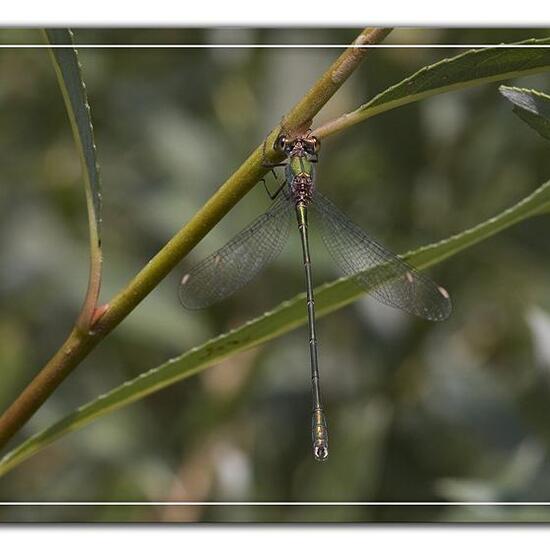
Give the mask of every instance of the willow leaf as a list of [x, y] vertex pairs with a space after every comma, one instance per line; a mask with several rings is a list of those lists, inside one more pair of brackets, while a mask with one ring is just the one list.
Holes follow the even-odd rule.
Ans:
[[[164, 388], [200, 372], [224, 359], [279, 336], [305, 323], [307, 317], [304, 305], [305, 294], [300, 294], [263, 315], [225, 334], [219, 336], [127, 382], [79, 408], [58, 422], [28, 439], [0, 460], [0, 476], [64, 435], [86, 426], [95, 420]], [[550, 180], [527, 197], [502, 213], [474, 227], [434, 244], [423, 247], [401, 256], [420, 270], [442, 261], [473, 245], [490, 237], [511, 226], [536, 215], [550, 212]], [[317, 316], [323, 316], [348, 304], [365, 294], [350, 278], [343, 278], [315, 288]]]
[[499, 86], [500, 93], [514, 105], [513, 112], [520, 118], [540, 134], [544, 139], [550, 139], [550, 96], [536, 90], [504, 86]]
[[53, 46], [50, 50], [51, 57], [64, 100], [73, 135], [80, 157], [88, 214], [90, 242], [90, 274], [88, 288], [86, 297], [79, 321], [86, 327], [91, 321], [98, 299], [101, 281], [101, 266], [102, 262], [101, 243], [101, 195], [99, 171], [89, 104], [78, 55], [74, 45], [72, 32], [68, 29], [50, 29], [44, 31], [48, 43]]
[[487, 83], [518, 77], [550, 70], [550, 48], [541, 46], [550, 45], [550, 38], [543, 39], [531, 39], [518, 43], [522, 48], [489, 48], [468, 50], [454, 57], [445, 59], [421, 69], [417, 72], [382, 92], [355, 110], [340, 117], [314, 130], [315, 135], [322, 138], [374, 116], [398, 107], [418, 101], [434, 95], [467, 88]]

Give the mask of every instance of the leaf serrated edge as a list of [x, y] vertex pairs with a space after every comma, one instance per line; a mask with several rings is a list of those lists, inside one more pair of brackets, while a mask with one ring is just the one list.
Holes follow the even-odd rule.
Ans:
[[[96, 418], [105, 414], [119, 409], [159, 390], [216, 364], [226, 357], [249, 349], [290, 330], [303, 323], [307, 317], [303, 303], [306, 293], [302, 293], [284, 302], [272, 310], [200, 345], [194, 347], [185, 353], [139, 375], [77, 409], [72, 413], [44, 430], [31, 437], [0, 459], [0, 476], [62, 436], [88, 424]], [[421, 247], [400, 256], [420, 269], [423, 269], [441, 261], [499, 232], [516, 223], [550, 210], [550, 181], [540, 186], [529, 195], [512, 206], [483, 222], [439, 242]], [[212, 353], [212, 357], [198, 364], [191, 363], [182, 370], [161, 380], [142, 391], [102, 409], [100, 405], [110, 398], [127, 391], [160, 373], [165, 373], [193, 356], [212, 352], [207, 348], [214, 348], [221, 342], [246, 333], [264, 323], [275, 320], [278, 315], [291, 315], [298, 308], [297, 314], [277, 329], [249, 341], [237, 348], [229, 347], [221, 353]], [[354, 285], [350, 277], [342, 277], [334, 281], [323, 284], [315, 289], [319, 318], [350, 303], [365, 293], [359, 287]], [[444, 251], [459, 239], [465, 240], [466, 244]], [[430, 258], [432, 252], [438, 248], [443, 252], [436, 258]], [[544, 192], [549, 195], [540, 201]]]

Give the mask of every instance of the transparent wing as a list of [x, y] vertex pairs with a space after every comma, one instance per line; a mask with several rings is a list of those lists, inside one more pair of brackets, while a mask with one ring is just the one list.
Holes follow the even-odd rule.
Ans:
[[179, 289], [180, 302], [188, 309], [199, 309], [207, 307], [226, 298], [245, 285], [269, 262], [279, 254], [288, 239], [292, 209], [292, 204], [282, 192], [268, 210], [256, 219], [220, 249], [203, 260], [182, 277]]
[[354, 281], [382, 303], [405, 311], [429, 320], [444, 320], [451, 314], [452, 304], [448, 293], [429, 278], [399, 258], [369, 236], [363, 229], [356, 225], [328, 199], [317, 191], [312, 204], [313, 209], [318, 215], [324, 242], [334, 260], [345, 274], [349, 276], [357, 275]]

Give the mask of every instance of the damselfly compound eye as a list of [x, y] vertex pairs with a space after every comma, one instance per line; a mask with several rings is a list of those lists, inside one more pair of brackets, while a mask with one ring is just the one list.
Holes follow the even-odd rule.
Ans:
[[275, 145], [276, 149], [280, 150], [280, 151], [284, 152], [286, 146], [288, 142], [288, 141], [285, 135], [280, 135], [277, 139]]
[[320, 141], [314, 136], [313, 135], [310, 139], [310, 141], [312, 144], [314, 154], [316, 154], [319, 152], [320, 148]]
[[319, 151], [320, 147], [320, 141], [314, 136], [310, 136], [312, 137], [305, 138], [303, 141], [306, 152], [311, 155], [317, 155]]

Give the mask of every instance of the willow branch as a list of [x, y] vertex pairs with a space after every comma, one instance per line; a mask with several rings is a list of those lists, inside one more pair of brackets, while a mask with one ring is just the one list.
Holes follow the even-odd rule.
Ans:
[[[92, 330], [86, 331], [75, 327], [63, 345], [0, 418], [0, 447], [6, 444], [13, 435], [21, 428], [63, 381], [100, 341], [116, 327], [164, 278], [268, 171], [263, 166], [263, 143], [245, 161], [192, 218], [158, 253], [110, 303], [97, 309]], [[368, 53], [368, 48], [354, 47], [380, 43], [392, 29], [365, 29], [329, 68], [305, 95], [284, 118], [282, 124], [288, 132], [298, 132], [310, 126], [313, 118], [358, 67]], [[279, 125], [269, 135], [267, 143], [272, 143], [280, 131]], [[268, 156], [270, 160], [277, 160], [270, 146]]]

